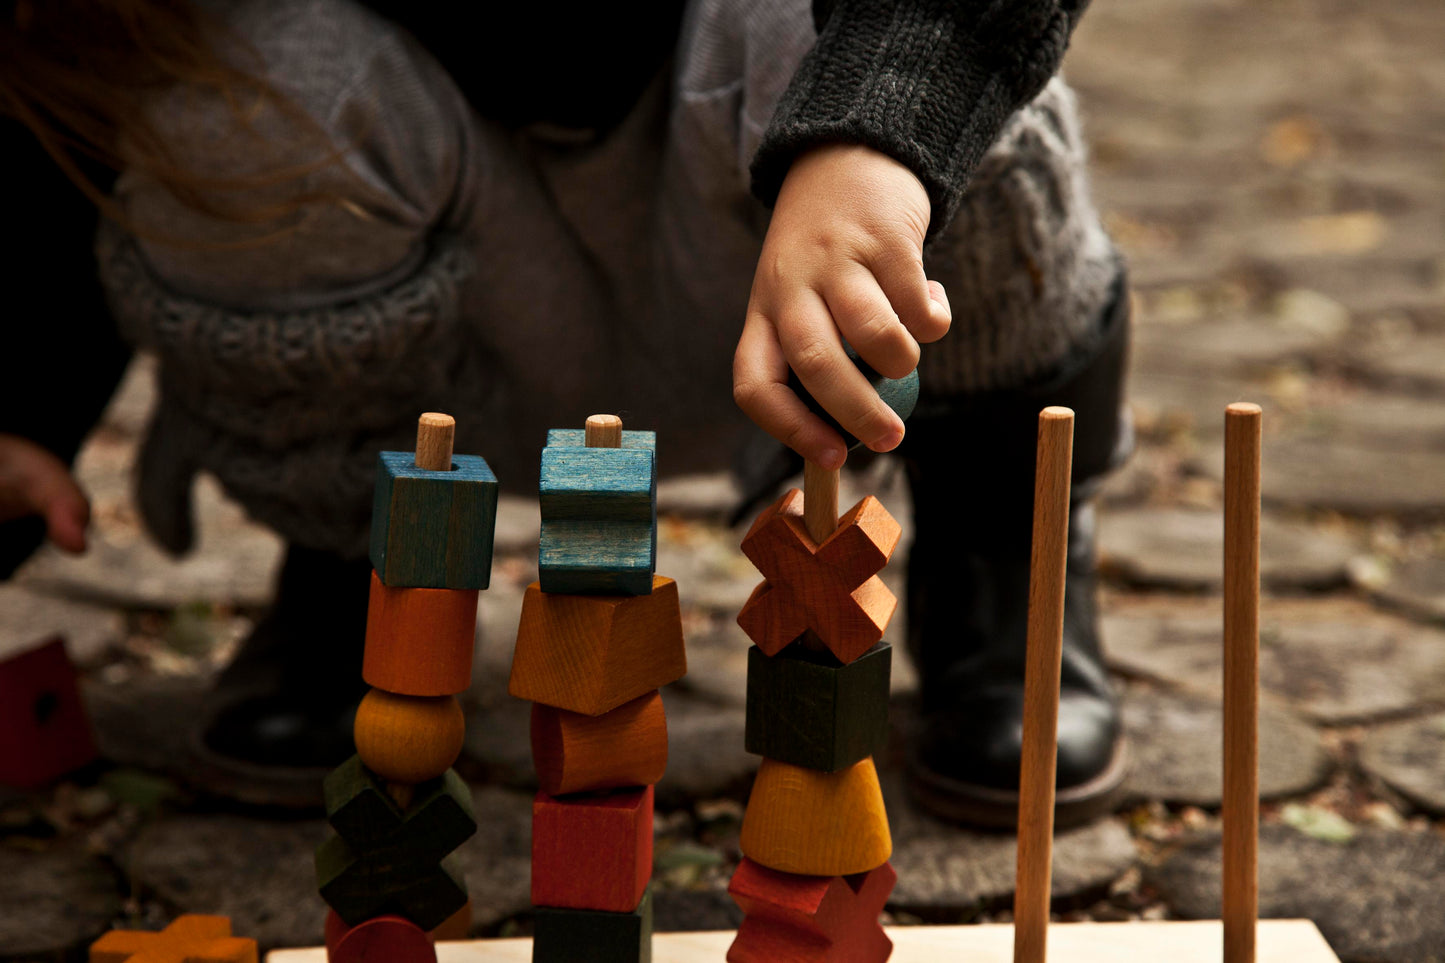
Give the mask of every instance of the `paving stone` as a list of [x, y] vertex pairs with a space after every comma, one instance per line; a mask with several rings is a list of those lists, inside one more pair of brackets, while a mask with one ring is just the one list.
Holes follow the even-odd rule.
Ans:
[[[1445, 875], [1445, 840], [1432, 833], [1403, 833], [1370, 828], [1361, 829], [1348, 843], [1327, 842], [1307, 836], [1285, 825], [1268, 825], [1262, 828], [1259, 853], [1259, 906], [1261, 918], [1306, 918], [1314, 920], [1344, 963], [1435, 963], [1445, 957], [1445, 889], [1439, 882]], [[1158, 866], [1145, 869], [1145, 883], [1158, 889], [1171, 910], [1182, 917], [1196, 919], [1219, 918], [1221, 901], [1221, 864], [1219, 836], [1213, 833], [1175, 851]]]
[[659, 806], [674, 807], [694, 801], [729, 796], [745, 798], [760, 759], [744, 751], [744, 714], [741, 706], [722, 706], [711, 703], [673, 687], [663, 689], [668, 729], [669, 753], [667, 770], [656, 791]]
[[1429, 557], [1409, 560], [1393, 566], [1357, 565], [1352, 567], [1352, 574], [1357, 582], [1378, 600], [1418, 618], [1445, 623], [1445, 557]]
[[1359, 750], [1360, 765], [1369, 773], [1422, 809], [1437, 815], [1445, 814], [1445, 713], [1437, 713], [1420, 718], [1401, 721], [1373, 729], [1364, 737]]
[[757, 571], [740, 551], [741, 531], [702, 521], [664, 518], [659, 521], [657, 573], [677, 580], [681, 602], [685, 607], [736, 615], [748, 598], [760, 577]]
[[82, 666], [95, 662], [123, 638], [125, 627], [124, 614], [113, 609], [40, 593], [22, 585], [7, 583], [0, 586], [0, 660], [29, 649], [55, 635], [63, 636], [71, 659]]
[[742, 920], [742, 913], [726, 891], [726, 880], [717, 885], [683, 889], [660, 886], [654, 882], [653, 895], [654, 929], [658, 932], [736, 930]]
[[1435, 391], [1445, 390], [1445, 335], [1416, 335], [1406, 338], [1393, 339], [1386, 343], [1368, 346], [1356, 359], [1363, 372], [1370, 376]]
[[[1132, 584], [1193, 590], [1219, 589], [1222, 583], [1223, 545], [1223, 524], [1220, 512], [1175, 508], [1143, 508], [1102, 514], [1099, 529], [1100, 562], [1108, 572]], [[1269, 589], [1319, 589], [1337, 586], [1347, 580], [1349, 563], [1360, 551], [1353, 540], [1303, 524], [1265, 515], [1261, 525], [1261, 581]]]
[[90, 677], [82, 679], [82, 694], [90, 716], [98, 747], [103, 757], [114, 763], [182, 779], [192, 774], [192, 741], [199, 721], [207, 711], [209, 679], [202, 677], [168, 676], [134, 674], [120, 681], [109, 683]]
[[473, 927], [478, 930], [490, 928], [530, 908], [531, 822], [533, 794], [492, 786], [473, 786], [473, 803], [479, 824], [477, 834], [458, 850], [473, 904]]
[[158, 397], [156, 377], [157, 365], [155, 357], [147, 353], [139, 353], [132, 360], [102, 416], [101, 424], [123, 436], [138, 440], [142, 439]]
[[37, 852], [24, 852], [0, 847], [0, 960], [56, 960], [68, 958], [99, 937], [121, 916], [123, 899], [121, 881], [103, 861], [81, 852], [60, 848]]
[[[1123, 700], [1123, 721], [1129, 741], [1130, 763], [1127, 791], [1132, 799], [1218, 808], [1222, 799], [1222, 706], [1217, 700], [1185, 693], [1159, 691], [1150, 687], [1132, 686]], [[1259, 764], [1261, 797], [1271, 799], [1302, 794], [1322, 783], [1330, 771], [1330, 760], [1315, 729], [1297, 716], [1273, 706], [1262, 706], [1260, 716]]]
[[504, 494], [499, 496], [494, 533], [494, 551], [495, 555], [537, 553], [540, 536], [540, 506], [538, 497]]
[[743, 495], [729, 472], [718, 472], [709, 474], [681, 476], [659, 479], [657, 493], [657, 506], [660, 514], [679, 517], [724, 520], [735, 510]]
[[1328, 348], [1345, 331], [1342, 325], [1319, 325], [1296, 317], [1267, 315], [1244, 318], [1226, 316], [1190, 324], [1142, 323], [1135, 326], [1133, 350], [1139, 369], [1153, 371], [1178, 370], [1187, 372], [1214, 371], [1246, 375], [1259, 372]]

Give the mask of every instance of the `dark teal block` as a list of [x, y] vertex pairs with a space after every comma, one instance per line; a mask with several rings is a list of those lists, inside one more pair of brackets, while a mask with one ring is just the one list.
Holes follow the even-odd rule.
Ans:
[[745, 751], [790, 764], [822, 772], [837, 772], [883, 750], [887, 739], [892, 646], [882, 641], [853, 662], [843, 665], [827, 651], [812, 651], [795, 642], [771, 658], [755, 646], [749, 652], [746, 704]]
[[454, 455], [452, 471], [429, 471], [416, 468], [412, 452], [387, 452], [379, 454], [372, 522], [370, 559], [382, 582], [388, 586], [460, 589], [485, 589], [489, 586], [499, 481], [481, 456]]
[[656, 476], [654, 432], [624, 432], [621, 448], [585, 448], [582, 431], [557, 429], [548, 433], [548, 446], [542, 452], [540, 494], [542, 524], [539, 554], [540, 583], [543, 591], [566, 594], [650, 594], [656, 559]]
[[651, 963], [653, 918], [650, 886], [636, 909], [629, 913], [614, 913], [588, 910], [542, 907], [535, 908], [535, 931], [531, 963]]

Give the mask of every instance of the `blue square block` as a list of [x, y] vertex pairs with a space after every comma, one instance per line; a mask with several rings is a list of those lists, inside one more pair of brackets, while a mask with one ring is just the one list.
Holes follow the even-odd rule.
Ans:
[[387, 586], [459, 589], [485, 589], [489, 586], [498, 495], [498, 479], [481, 456], [454, 455], [452, 471], [432, 471], [416, 468], [413, 452], [383, 451], [379, 456], [372, 521], [370, 559], [381, 581]]
[[540, 492], [542, 525], [539, 558], [540, 580], [542, 591], [569, 594], [651, 594], [656, 557], [656, 493], [655, 432], [625, 430], [620, 448], [590, 448], [585, 446], [581, 429], [553, 429], [542, 454]]

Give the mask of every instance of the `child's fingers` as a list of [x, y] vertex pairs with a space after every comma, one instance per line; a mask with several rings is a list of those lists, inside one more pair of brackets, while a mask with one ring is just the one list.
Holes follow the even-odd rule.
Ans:
[[748, 417], [774, 437], [807, 459], [825, 468], [833, 469], [841, 467], [846, 458], [846, 450], [841, 437], [807, 407], [787, 385], [789, 368], [780, 346], [776, 329], [762, 314], [750, 310], [734, 356], [733, 375], [735, 401]]
[[58, 547], [71, 552], [83, 551], [86, 543], [85, 532], [90, 516], [89, 502], [62, 461], [50, 452], [28, 440], [14, 436], [0, 436], [0, 507], [0, 517], [12, 518], [36, 515], [46, 520], [48, 536]]
[[825, 293], [826, 304], [843, 337], [862, 359], [887, 378], [903, 378], [917, 366], [919, 355], [918, 343], [903, 324], [872, 274], [861, 266], [829, 287]]
[[[946, 334], [951, 322], [951, 311], [941, 284], [927, 279], [920, 252], [912, 250], [907, 242], [900, 242], [894, 252], [875, 259], [872, 265], [877, 282], [902, 323], [917, 342], [930, 343], [938, 340]], [[934, 288], [942, 296], [941, 300], [934, 295]]]

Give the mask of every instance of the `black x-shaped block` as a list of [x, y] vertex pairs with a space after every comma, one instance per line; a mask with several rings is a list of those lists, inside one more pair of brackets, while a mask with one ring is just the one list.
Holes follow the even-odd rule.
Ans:
[[329, 821], [337, 833], [318, 848], [315, 858], [320, 894], [347, 925], [356, 925], [379, 914], [395, 913], [430, 931], [463, 907], [468, 897], [457, 859], [447, 856], [476, 831], [469, 790], [454, 771], [415, 787], [412, 805], [404, 812], [398, 808], [379, 780], [354, 756], [328, 776], [324, 788]]

